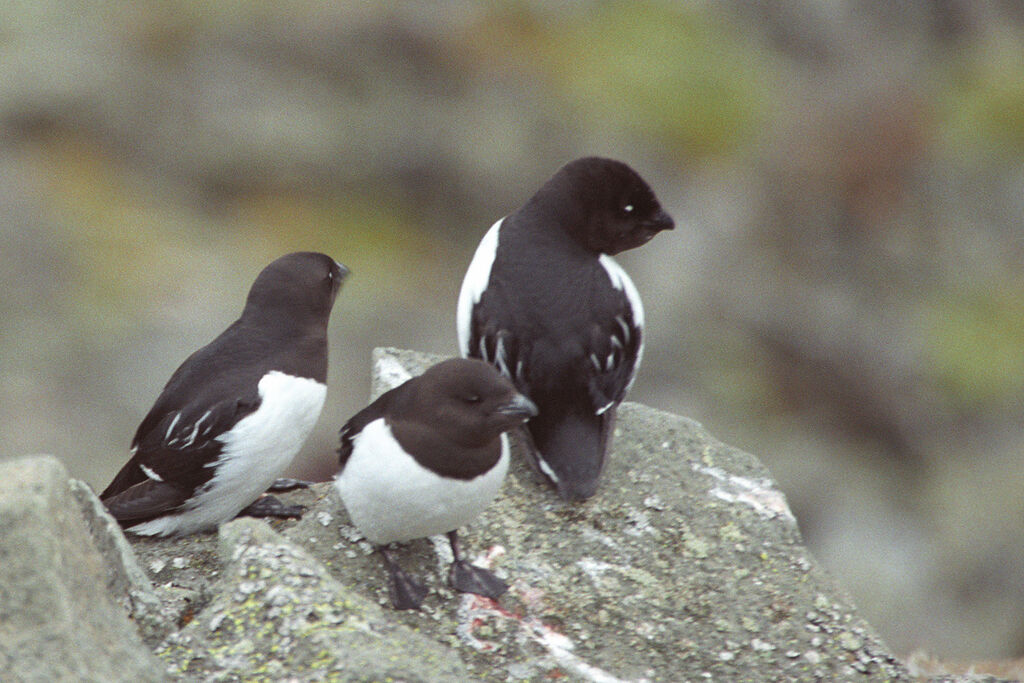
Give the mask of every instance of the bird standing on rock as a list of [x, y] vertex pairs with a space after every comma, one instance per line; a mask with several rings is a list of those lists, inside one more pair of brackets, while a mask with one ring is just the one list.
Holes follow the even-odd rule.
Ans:
[[243, 512], [257, 516], [298, 516], [302, 508], [285, 506], [269, 496], [260, 498], [296, 455], [316, 423], [325, 399], [328, 357], [327, 327], [333, 303], [349, 270], [322, 253], [299, 252], [280, 257], [262, 270], [252, 285], [241, 317], [210, 343], [195, 352], [175, 371], [133, 437], [131, 458], [100, 496], [107, 509], [128, 531], [144, 535], [186, 534], [215, 527]]
[[611, 255], [643, 245], [660, 231], [675, 227], [646, 182], [625, 163], [605, 158], [585, 157], [564, 165], [519, 209], [495, 223], [481, 240], [464, 278], [456, 308], [460, 354], [490, 362], [537, 404], [540, 413], [527, 424], [532, 441], [531, 463], [553, 482], [562, 498], [573, 500], [589, 499], [596, 491], [605, 462], [616, 410], [632, 384], [642, 356], [644, 315], [641, 300], [632, 281]]
[[400, 568], [387, 544], [447, 533], [454, 557], [449, 580], [456, 590], [496, 598], [507, 590], [507, 585], [488, 571], [463, 559], [456, 530], [474, 519], [498, 493], [508, 467], [508, 443], [504, 433], [536, 414], [536, 407], [491, 366], [478, 360], [450, 359], [386, 392], [349, 420], [340, 431], [340, 471], [334, 483], [353, 524], [380, 550], [389, 571], [389, 593], [395, 609], [419, 608], [427, 592], [423, 584]]

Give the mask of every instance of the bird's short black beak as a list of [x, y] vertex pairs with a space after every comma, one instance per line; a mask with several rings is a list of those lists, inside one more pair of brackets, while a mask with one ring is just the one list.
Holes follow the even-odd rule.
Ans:
[[335, 261], [339, 274], [339, 281], [344, 281], [351, 273], [350, 269], [341, 263], [337, 261]]
[[643, 227], [653, 233], [665, 230], [670, 230], [674, 229], [674, 220], [663, 208], [659, 208], [658, 212], [653, 216], [642, 223]]
[[524, 419], [536, 416], [539, 412], [537, 406], [528, 398], [521, 394], [516, 394], [510, 402], [500, 408], [499, 412], [506, 415], [522, 417]]

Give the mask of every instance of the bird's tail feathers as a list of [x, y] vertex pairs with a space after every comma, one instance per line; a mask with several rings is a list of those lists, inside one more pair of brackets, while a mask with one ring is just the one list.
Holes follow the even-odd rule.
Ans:
[[537, 468], [554, 483], [561, 497], [567, 500], [584, 500], [591, 497], [596, 493], [606, 459], [610, 431], [614, 418], [614, 409], [605, 411], [602, 415], [572, 413], [565, 415], [553, 415], [543, 411], [528, 424], [535, 451], [532, 455]]

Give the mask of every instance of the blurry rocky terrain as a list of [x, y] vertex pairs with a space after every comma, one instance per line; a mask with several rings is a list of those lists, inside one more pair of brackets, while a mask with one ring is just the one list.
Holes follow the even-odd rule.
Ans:
[[367, 398], [370, 349], [382, 344], [452, 353], [455, 295], [477, 240], [494, 220], [519, 205], [564, 161], [592, 152], [623, 158], [645, 175], [677, 221], [677, 230], [620, 259], [644, 296], [649, 320], [645, 364], [630, 399], [697, 419], [721, 439], [760, 455], [787, 496], [809, 546], [898, 654], [922, 648], [939, 658], [998, 659], [1024, 655], [1024, 315], [1024, 8], [1011, 1], [803, 2], [399, 3], [145, 3], [45, 0], [0, 4], [0, 459], [36, 452], [59, 453], [73, 476], [101, 489], [124, 461], [133, 431], [175, 366], [234, 319], [255, 274], [278, 254], [300, 249], [324, 250], [353, 269], [334, 311], [330, 395], [318, 428], [291, 473], [321, 479], [333, 473], [336, 430]]

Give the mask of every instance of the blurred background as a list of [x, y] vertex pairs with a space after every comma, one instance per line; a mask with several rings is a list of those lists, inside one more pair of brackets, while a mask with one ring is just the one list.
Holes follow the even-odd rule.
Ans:
[[132, 433], [174, 368], [235, 319], [258, 270], [284, 252], [324, 250], [353, 269], [333, 313], [330, 390], [318, 429], [291, 474], [324, 479], [333, 472], [336, 430], [368, 397], [371, 347], [389, 345], [453, 354], [456, 293], [476, 243], [493, 221], [521, 205], [563, 162], [588, 153], [622, 158], [642, 173], [677, 220], [677, 229], [620, 258], [644, 297], [649, 321], [645, 364], [630, 399], [693, 417], [719, 438], [762, 457], [787, 495], [809, 544], [890, 644], [903, 655], [919, 647], [948, 658], [1000, 658], [1024, 655], [1024, 75], [1024, 3], [1011, 1], [787, 2], [358, 3], [38, 0], [0, 4], [0, 458], [45, 451], [63, 457], [73, 474], [101, 490], [124, 462]]

